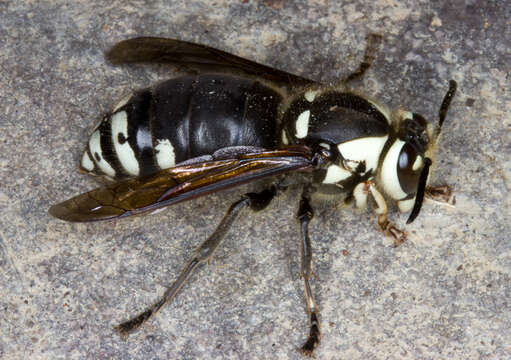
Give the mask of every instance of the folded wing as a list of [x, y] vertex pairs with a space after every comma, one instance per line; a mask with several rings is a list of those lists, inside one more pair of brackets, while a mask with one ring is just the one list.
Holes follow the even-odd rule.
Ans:
[[73, 222], [85, 222], [105, 220], [128, 216], [153, 211], [159, 208], [198, 197], [259, 179], [287, 173], [293, 171], [307, 171], [312, 169], [311, 154], [310, 149], [306, 147], [293, 147], [287, 149], [268, 151], [262, 149], [258, 151], [251, 150], [246, 152], [229, 153], [218, 156], [212, 156], [210, 160], [196, 162], [192, 160], [178, 166], [160, 171], [152, 175], [125, 180], [87, 192], [55, 205], [50, 208], [49, 213], [60, 219]]

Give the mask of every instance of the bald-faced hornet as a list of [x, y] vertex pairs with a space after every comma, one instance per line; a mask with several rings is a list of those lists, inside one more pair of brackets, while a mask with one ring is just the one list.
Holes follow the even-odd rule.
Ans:
[[349, 90], [346, 84], [362, 76], [374, 59], [381, 37], [372, 35], [361, 66], [338, 86], [326, 86], [305, 78], [274, 69], [206, 46], [164, 38], [137, 38], [119, 42], [106, 55], [113, 64], [140, 63], [168, 63], [183, 67], [191, 73], [136, 92], [119, 103], [112, 112], [107, 114], [93, 131], [80, 164], [81, 171], [110, 178], [115, 182], [75, 197], [51, 207], [50, 214], [65, 221], [84, 222], [114, 219], [153, 211], [162, 207], [256, 180], [272, 177], [276, 182], [259, 192], [248, 193], [232, 204], [214, 232], [202, 243], [176, 280], [159, 301], [137, 316], [116, 327], [123, 336], [136, 329], [173, 298], [199, 265], [210, 259], [231, 225], [245, 207], [255, 211], [263, 210], [277, 194], [291, 186], [299, 186], [302, 190], [297, 216], [300, 226], [301, 268], [310, 325], [308, 338], [300, 351], [310, 356], [320, 340], [319, 314], [310, 282], [312, 254], [308, 226], [314, 214], [309, 199], [316, 192], [336, 195], [360, 208], [366, 206], [368, 195], [374, 199], [378, 223], [383, 231], [394, 238], [397, 246], [406, 236], [388, 221], [386, 197], [396, 202], [400, 211], [411, 211], [408, 224], [416, 218], [428, 189], [426, 185], [434, 149], [450, 103], [456, 91], [456, 84], [453, 79], [441, 105], [438, 123], [429, 123], [419, 114], [403, 111], [391, 112], [369, 98]]

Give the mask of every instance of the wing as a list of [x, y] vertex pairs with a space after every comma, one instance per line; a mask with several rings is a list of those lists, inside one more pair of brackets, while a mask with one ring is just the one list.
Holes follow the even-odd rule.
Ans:
[[50, 208], [49, 213], [60, 219], [73, 222], [85, 222], [105, 220], [133, 215], [151, 211], [166, 206], [246, 183], [254, 180], [299, 170], [304, 171], [312, 169], [311, 150], [303, 146], [271, 151], [267, 151], [262, 149], [256, 152], [238, 153], [228, 158], [214, 158], [213, 160], [196, 162], [191, 161], [144, 177], [125, 180], [87, 192], [55, 205]]
[[201, 72], [226, 71], [233, 73], [242, 73], [259, 76], [280, 85], [299, 87], [318, 84], [312, 80], [269, 67], [211, 47], [173, 39], [153, 37], [140, 37], [122, 41], [113, 46], [106, 54], [107, 59], [114, 64], [141, 63], [169, 63]]

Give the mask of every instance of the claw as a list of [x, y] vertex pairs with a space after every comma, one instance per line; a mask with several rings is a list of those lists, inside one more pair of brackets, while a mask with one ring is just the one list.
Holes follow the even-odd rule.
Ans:
[[319, 327], [319, 322], [316, 313], [312, 312], [310, 316], [310, 321], [311, 321], [309, 337], [302, 347], [298, 350], [305, 356], [310, 357], [314, 357], [314, 352], [316, 348], [319, 344], [321, 335]]
[[394, 241], [394, 247], [397, 247], [404, 243], [404, 240], [405, 242], [407, 236], [406, 232], [403, 231], [399, 229], [392, 225], [389, 225], [387, 229], [388, 234], [393, 237]]
[[446, 205], [454, 206], [456, 203], [456, 198], [453, 194], [452, 188], [447, 185], [442, 186], [432, 187], [427, 187], [426, 190], [425, 195], [427, 199], [434, 201], [441, 204]]

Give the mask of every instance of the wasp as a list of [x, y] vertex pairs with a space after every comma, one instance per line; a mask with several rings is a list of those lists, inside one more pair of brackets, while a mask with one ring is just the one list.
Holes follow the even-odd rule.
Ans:
[[316, 194], [336, 195], [341, 202], [363, 209], [371, 198], [379, 227], [399, 245], [407, 235], [389, 222], [387, 201], [395, 202], [400, 211], [410, 213], [407, 223], [412, 222], [418, 215], [425, 196], [450, 197], [449, 188], [427, 187], [429, 171], [444, 120], [456, 90], [456, 82], [451, 80], [436, 122], [429, 122], [419, 114], [403, 110], [391, 111], [370, 98], [349, 89], [349, 83], [361, 77], [375, 59], [382, 37], [374, 34], [369, 36], [364, 58], [357, 70], [334, 87], [257, 63], [207, 46], [166, 38], [142, 37], [119, 42], [105, 54], [112, 64], [149, 63], [165, 63], [181, 67], [187, 74], [135, 92], [118, 103], [113, 110], [105, 115], [93, 130], [79, 166], [82, 171], [107, 178], [113, 182], [50, 207], [50, 214], [60, 219], [75, 222], [88, 222], [115, 219], [154, 211], [163, 207], [260, 179], [270, 179], [261, 191], [248, 193], [232, 204], [215, 230], [198, 248], [175, 281], [158, 301], [141, 313], [115, 328], [124, 336], [137, 329], [174, 298], [190, 276], [203, 263], [210, 260], [234, 221], [246, 208], [260, 212], [277, 196], [290, 187], [301, 188], [297, 214], [301, 255], [301, 272], [309, 321], [308, 336], [300, 351], [311, 356], [321, 339], [319, 309], [315, 301], [312, 286], [312, 250], [308, 227], [314, 213], [310, 199]]

